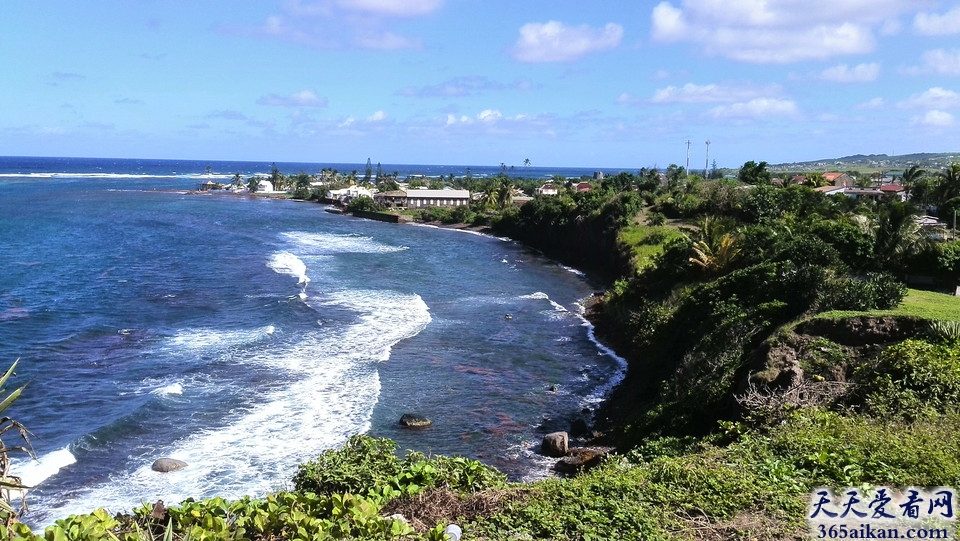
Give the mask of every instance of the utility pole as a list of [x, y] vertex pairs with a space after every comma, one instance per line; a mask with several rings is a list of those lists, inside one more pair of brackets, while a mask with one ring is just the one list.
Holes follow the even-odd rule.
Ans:
[[706, 152], [705, 165], [704, 176], [705, 178], [709, 178], [709, 149], [711, 142], [712, 141], [708, 140], [706, 142]]
[[686, 162], [685, 175], [689, 175], [690, 159], [690, 152], [691, 140], [688, 139], [686, 142], [687, 148]]

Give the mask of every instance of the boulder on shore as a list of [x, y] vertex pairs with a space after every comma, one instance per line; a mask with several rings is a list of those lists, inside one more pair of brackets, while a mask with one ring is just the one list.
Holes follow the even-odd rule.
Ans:
[[612, 452], [614, 448], [606, 447], [581, 447], [570, 449], [568, 455], [564, 457], [555, 464], [554, 469], [560, 473], [575, 474], [593, 467], [599, 464], [603, 457]]
[[543, 437], [541, 448], [543, 454], [550, 457], [562, 457], [566, 455], [568, 451], [569, 441], [568, 433], [562, 431], [548, 434]]
[[187, 463], [183, 461], [171, 458], [164, 457], [156, 460], [151, 467], [153, 471], [164, 473], [176, 471], [180, 470], [186, 467]]
[[403, 414], [399, 422], [403, 427], [416, 428], [423, 428], [432, 425], [433, 421], [420, 415], [414, 414]]

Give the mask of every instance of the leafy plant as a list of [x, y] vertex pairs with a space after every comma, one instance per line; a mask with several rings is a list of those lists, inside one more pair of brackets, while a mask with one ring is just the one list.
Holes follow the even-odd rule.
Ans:
[[[16, 522], [18, 514], [12, 503], [14, 492], [21, 491], [26, 488], [18, 477], [11, 473], [10, 453], [17, 451], [32, 455], [29, 445], [28, 431], [22, 424], [5, 415], [0, 420], [0, 437], [10, 432], [14, 432], [27, 446], [8, 446], [0, 440], [0, 497], [0, 519], [7, 530]], [[21, 386], [8, 394], [0, 402], [0, 416], [20, 397], [25, 386]], [[5, 386], [12, 375], [19, 361], [12, 364], [0, 378], [0, 397], [6, 393]], [[25, 499], [21, 497], [20, 511], [27, 509]]]

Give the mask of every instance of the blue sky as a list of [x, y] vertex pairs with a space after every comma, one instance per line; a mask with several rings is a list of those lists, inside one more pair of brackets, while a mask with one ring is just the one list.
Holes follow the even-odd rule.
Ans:
[[749, 160], [777, 163], [867, 153], [960, 152], [960, 2], [933, 0], [671, 0], [667, 1], [331, 0], [161, 2], [156, 0], [45, 1], [7, 0], [0, 3], [0, 155], [122, 157], [332, 162], [429, 163], [477, 165], [522, 165], [638, 168], [686, 163], [689, 139], [691, 168], [702, 168], [708, 159], [723, 167], [736, 167]]

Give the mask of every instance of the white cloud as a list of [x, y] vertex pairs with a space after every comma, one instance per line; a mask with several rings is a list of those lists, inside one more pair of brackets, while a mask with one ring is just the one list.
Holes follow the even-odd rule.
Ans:
[[914, 29], [921, 34], [930, 36], [955, 34], [960, 33], [960, 6], [955, 8], [941, 15], [924, 12], [918, 13], [914, 18]]
[[660, 2], [652, 11], [652, 38], [665, 42], [691, 42], [701, 45], [705, 54], [714, 54], [740, 61], [756, 63], [788, 63], [813, 59], [824, 59], [840, 55], [867, 53], [875, 49], [874, 28], [878, 26], [883, 33], [895, 31], [895, 19], [900, 14], [916, 8], [915, 0], [779, 0], [742, 0], [735, 2], [716, 0], [680, 0], [680, 8], [667, 1]]
[[524, 62], [562, 62], [576, 60], [589, 53], [603, 51], [617, 47], [623, 38], [623, 26], [609, 22], [603, 29], [595, 29], [587, 25], [569, 27], [558, 21], [550, 21], [546, 23], [528, 23], [519, 28], [520, 36], [513, 50], [514, 59]]
[[489, 123], [495, 122], [502, 118], [502, 113], [498, 110], [488, 109], [483, 111], [477, 115], [478, 120]]
[[938, 110], [930, 110], [925, 115], [913, 118], [912, 123], [916, 125], [921, 125], [940, 128], [953, 126], [955, 119], [950, 113]]
[[383, 110], [379, 110], [367, 117], [367, 121], [372, 122], [379, 122], [385, 120], [388, 116]]
[[934, 87], [920, 94], [916, 94], [898, 104], [901, 108], [941, 109], [947, 109], [960, 107], [960, 94], [950, 90], [939, 87]]
[[884, 106], [886, 102], [882, 97], [876, 97], [860, 104], [856, 105], [857, 110], [858, 109], [870, 110], [874, 109], [878, 109]]
[[773, 116], [796, 116], [799, 112], [796, 103], [790, 100], [771, 98], [757, 98], [750, 101], [715, 107], [709, 111], [709, 115], [717, 119], [738, 118], [759, 118]]
[[268, 16], [263, 24], [255, 28], [231, 29], [244, 34], [283, 40], [315, 48], [332, 49], [350, 47], [378, 50], [390, 50], [422, 48], [422, 41], [418, 38], [411, 38], [394, 33], [388, 29], [392, 19], [400, 17], [416, 17], [430, 15], [444, 4], [442, 0], [288, 0], [281, 4], [280, 12]]
[[780, 90], [778, 86], [754, 87], [739, 85], [721, 85], [717, 84], [697, 85], [689, 83], [681, 87], [669, 86], [656, 91], [650, 101], [656, 103], [729, 103], [748, 100], [771, 94], [779, 94]]
[[275, 94], [271, 94], [261, 97], [257, 102], [258, 104], [265, 105], [291, 107], [327, 107], [327, 102], [326, 98], [318, 97], [312, 90], [303, 90], [287, 96], [282, 96]]
[[880, 63], [863, 63], [851, 68], [847, 64], [843, 64], [826, 69], [820, 73], [820, 79], [827, 81], [846, 83], [874, 82], [878, 77], [880, 72]]
[[960, 49], [953, 49], [948, 51], [943, 49], [937, 49], [924, 52], [922, 58], [924, 62], [924, 66], [921, 71], [953, 76], [960, 75]]
[[378, 15], [397, 17], [410, 17], [426, 15], [438, 10], [443, 4], [443, 0], [337, 0], [335, 4], [345, 9], [365, 12]]

